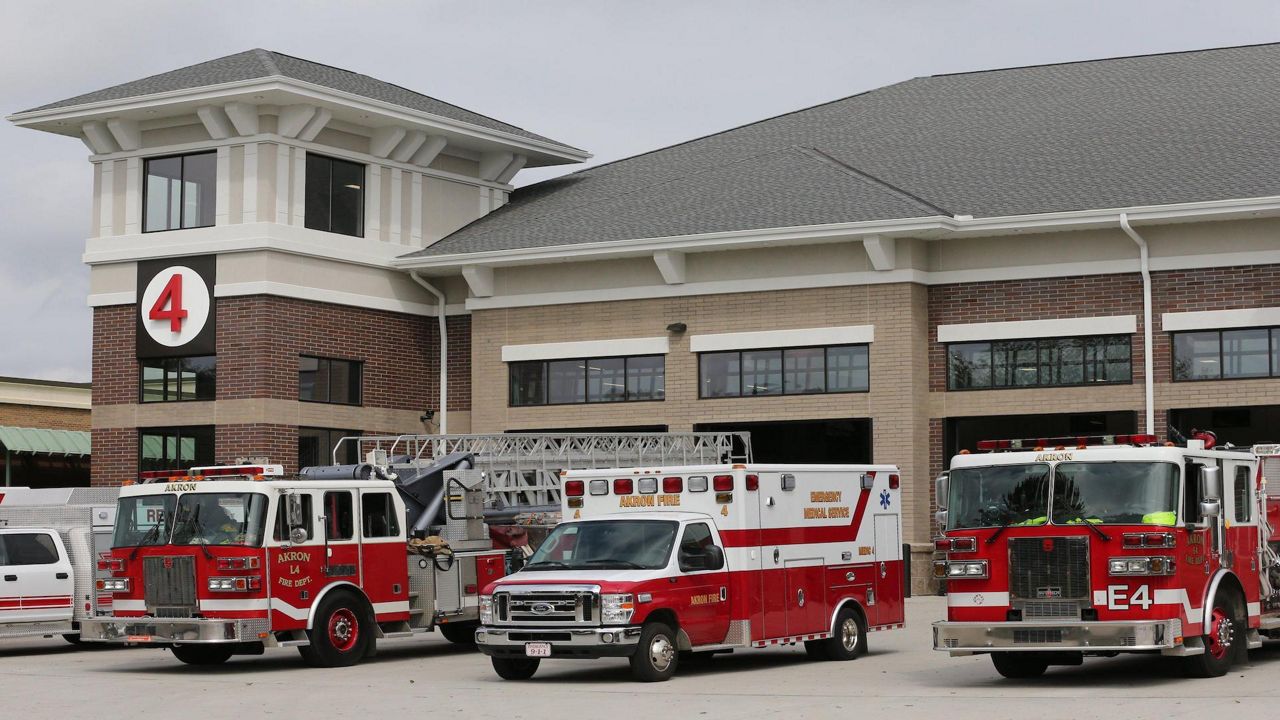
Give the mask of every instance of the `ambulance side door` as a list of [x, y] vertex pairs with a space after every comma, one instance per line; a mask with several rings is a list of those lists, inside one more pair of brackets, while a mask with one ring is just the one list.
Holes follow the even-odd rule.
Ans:
[[728, 598], [728, 573], [722, 544], [708, 522], [695, 521], [683, 526], [677, 547], [676, 560], [678, 573], [675, 577], [675, 590], [678, 599], [676, 608], [681, 626], [694, 646], [722, 643], [727, 635], [730, 616]]
[[74, 595], [71, 563], [58, 532], [50, 530], [0, 529], [0, 623], [17, 622], [54, 622], [71, 620]]

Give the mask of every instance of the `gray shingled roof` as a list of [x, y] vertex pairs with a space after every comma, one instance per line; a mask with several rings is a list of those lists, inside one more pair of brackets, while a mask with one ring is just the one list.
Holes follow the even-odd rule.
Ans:
[[364, 75], [264, 49], [254, 49], [84, 94], [24, 111], [28, 112], [71, 107], [92, 103], [141, 97], [160, 93], [204, 87], [245, 80], [281, 77], [293, 79], [435, 115], [485, 128], [575, 149], [565, 144], [428, 96]]
[[987, 217], [1280, 195], [1280, 43], [919, 78], [517, 189], [506, 206], [409, 257], [579, 244], [593, 242], [829, 223], [899, 219], [943, 214]]

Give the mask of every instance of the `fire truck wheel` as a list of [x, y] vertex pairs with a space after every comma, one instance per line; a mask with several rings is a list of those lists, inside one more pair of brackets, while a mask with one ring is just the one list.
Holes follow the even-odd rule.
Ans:
[[311, 644], [299, 648], [304, 660], [313, 667], [342, 667], [355, 665], [367, 655], [368, 643], [373, 642], [373, 626], [364, 608], [349, 592], [337, 592], [326, 597], [317, 612], [313, 628], [307, 632]]
[[1219, 592], [1214, 602], [1210, 623], [1210, 633], [1202, 638], [1205, 650], [1201, 655], [1191, 656], [1184, 658], [1184, 669], [1189, 676], [1201, 678], [1220, 677], [1225, 675], [1240, 651], [1245, 624], [1242, 620], [1243, 614], [1239, 609], [1240, 604], [1234, 594]]
[[204, 666], [221, 664], [227, 661], [233, 654], [233, 648], [222, 645], [177, 645], [172, 648], [173, 655], [182, 662], [189, 665]]
[[660, 622], [651, 622], [644, 625], [635, 653], [629, 658], [633, 679], [644, 682], [655, 682], [666, 681], [674, 674], [679, 662], [679, 655], [675, 632], [668, 626]]
[[474, 645], [475, 641], [475, 633], [478, 623], [456, 623], [454, 624], [442, 624], [437, 627], [445, 639], [454, 644], [467, 645]]
[[855, 607], [846, 605], [838, 614], [833, 625], [832, 637], [825, 640], [805, 642], [805, 648], [809, 657], [816, 660], [849, 661], [867, 652], [867, 627], [862, 615]]
[[1049, 664], [1044, 660], [1039, 658], [1036, 653], [1002, 652], [993, 652], [991, 657], [996, 670], [1001, 676], [1011, 679], [1028, 679], [1043, 676]]
[[508, 680], [528, 680], [536, 673], [540, 663], [540, 659], [509, 658], [493, 657], [491, 659], [494, 670], [501, 678]]

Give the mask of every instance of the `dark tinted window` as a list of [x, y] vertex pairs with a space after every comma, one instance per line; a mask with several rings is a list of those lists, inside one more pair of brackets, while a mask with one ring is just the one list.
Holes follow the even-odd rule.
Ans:
[[216, 153], [209, 152], [197, 154], [147, 160], [145, 164], [144, 213], [144, 232], [213, 226], [215, 221], [216, 191]]
[[546, 403], [546, 362], [527, 362], [511, 363], [509, 367], [509, 405], [514, 406], [541, 405]]
[[348, 540], [354, 537], [354, 522], [352, 498], [351, 491], [331, 491], [324, 494], [324, 511], [326, 531], [326, 536], [331, 540]]
[[12, 534], [0, 534], [0, 545], [4, 546], [0, 554], [0, 565], [14, 566], [25, 565], [37, 565], [52, 564], [58, 562], [58, 551], [53, 539], [46, 533], [14, 533]]
[[139, 469], [143, 471], [187, 469], [194, 466], [214, 465], [214, 431], [212, 426], [190, 426], [188, 427], [149, 428], [139, 429], [140, 449], [140, 458]]
[[365, 167], [360, 164], [308, 153], [306, 166], [304, 222], [307, 228], [355, 236], [363, 236], [363, 194], [365, 182]]
[[665, 396], [665, 356], [637, 356], [520, 362], [509, 364], [509, 403], [513, 406], [662, 400]]
[[[358, 430], [349, 430], [300, 427], [299, 431], [298, 450], [298, 468], [333, 465], [333, 451], [343, 437], [355, 437], [363, 434]], [[355, 464], [358, 460], [358, 448], [356, 442], [345, 442], [339, 450], [337, 464]]]
[[302, 356], [299, 361], [299, 399], [304, 401], [354, 405], [361, 404], [362, 363], [358, 361]]
[[367, 538], [399, 536], [398, 520], [392, 498], [389, 493], [366, 493], [361, 497], [362, 511], [362, 526], [363, 536]]
[[1252, 486], [1253, 478], [1249, 467], [1245, 465], [1237, 465], [1234, 470], [1233, 489], [1234, 518], [1236, 522], [1249, 522], [1252, 517]]
[[705, 353], [699, 355], [699, 394], [701, 398], [855, 392], [866, 392], [869, 387], [869, 348], [865, 345], [814, 347]]
[[165, 402], [215, 399], [216, 381], [216, 356], [202, 356], [187, 358], [140, 359], [140, 394], [142, 402]]
[[1280, 377], [1280, 328], [1253, 328], [1247, 329], [1177, 333], [1173, 334], [1173, 380], [1180, 381]]
[[1068, 338], [1046, 338], [1035, 340], [1016, 340], [952, 344], [947, 346], [948, 372], [948, 386], [949, 390], [1063, 386], [1105, 383], [1126, 383], [1131, 381], [1131, 344], [1129, 336], [1091, 336]]

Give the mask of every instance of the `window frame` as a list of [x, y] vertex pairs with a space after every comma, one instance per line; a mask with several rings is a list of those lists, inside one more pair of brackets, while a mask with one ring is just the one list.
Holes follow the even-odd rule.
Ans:
[[[214, 463], [214, 458], [216, 451], [216, 425], [177, 425], [175, 426], [143, 427], [137, 427], [137, 467], [140, 471], [152, 469], [186, 469], [190, 467]], [[189, 464], [183, 463], [180, 457], [175, 460], [164, 458], [160, 461], [169, 464], [174, 464], [173, 468], [150, 468], [144, 467], [146, 459], [144, 455], [144, 437], [148, 435], [157, 435], [165, 438], [172, 436], [176, 437], [180, 452], [183, 438], [192, 436], [191, 431], [208, 431], [210, 443], [207, 458], [201, 459], [197, 451]], [[167, 438], [162, 444], [167, 449]], [[193, 438], [197, 443], [200, 438]]]
[[[217, 355], [199, 355], [174, 358], [138, 358], [138, 404], [157, 404], [199, 402], [211, 402], [217, 399]], [[183, 369], [182, 362], [206, 358], [213, 360], [213, 396], [206, 398], [197, 397], [169, 399], [169, 373], [167, 369], [162, 367], [162, 385], [161, 392], [166, 398], [158, 400], [146, 400], [146, 379], [145, 375], [149, 363], [161, 363], [174, 362], [178, 363], [176, 372], [180, 379]], [[179, 387], [182, 385], [179, 379]]]
[[[865, 394], [871, 392], [872, 378], [870, 351], [871, 343], [844, 343], [829, 345], [813, 345], [707, 351], [698, 353], [697, 368], [697, 391], [699, 400], [718, 400], [752, 398], [799, 397], [821, 395], [838, 395]], [[866, 355], [866, 388], [831, 390], [831, 350], [845, 348], [864, 348]], [[747, 373], [743, 359], [745, 353], [765, 354], [779, 352], [780, 362], [778, 392], [748, 394], [743, 390]], [[788, 375], [787, 362], [788, 352], [799, 352], [804, 351], [821, 351], [822, 368], [820, 374], [823, 386], [821, 391], [788, 392]], [[706, 356], [725, 356], [737, 354], [738, 394], [704, 395], [704, 360]], [[805, 370], [793, 370], [793, 372], [816, 372], [811, 368]]]
[[[303, 432], [321, 432], [326, 433], [324, 445], [320, 448], [317, 466], [325, 466], [330, 464], [332, 460], [332, 451], [335, 443], [327, 442], [335, 438], [362, 436], [364, 431], [358, 430], [312, 426], [298, 426], [298, 439], [296, 448], [300, 456]], [[360, 462], [359, 458], [353, 454], [351, 464], [356, 464]], [[302, 458], [298, 456], [299, 468], [312, 466], [301, 463]], [[357, 453], [353, 448], [352, 452]]]
[[[367, 539], [380, 540], [400, 537], [400, 520], [391, 492], [374, 491], [360, 493], [360, 523], [361, 539]], [[370, 517], [369, 513], [371, 501], [382, 503], [381, 511], [385, 511], [385, 517], [387, 525], [386, 534], [371, 534], [369, 526]]]
[[[167, 232], [214, 227], [217, 225], [216, 212], [218, 179], [217, 172], [216, 150], [204, 150], [196, 152], [167, 154], [153, 157], [143, 158], [142, 168], [141, 207], [140, 226], [142, 234], [161, 232]], [[174, 228], [155, 229], [147, 230], [148, 204], [147, 180], [149, 176], [148, 167], [151, 162], [172, 159], [181, 158], [181, 172], [182, 176], [179, 180], [181, 187], [179, 201], [178, 227]], [[213, 203], [215, 207], [213, 222], [207, 225], [195, 225], [189, 227], [185, 225], [186, 193], [186, 157], [209, 155], [214, 157]]]
[[[1277, 344], [1280, 340], [1280, 326], [1252, 326], [1250, 327], [1212, 328], [1169, 332], [1170, 382], [1181, 383], [1248, 381], [1275, 379], [1280, 377], [1280, 367], [1277, 362]], [[1247, 331], [1265, 330], [1268, 334], [1266, 355], [1268, 364], [1268, 371], [1267, 375], [1236, 376], [1228, 377], [1224, 375], [1226, 364], [1223, 337], [1224, 333]], [[1192, 377], [1178, 378], [1177, 337], [1195, 334], [1217, 334], [1218, 377], [1196, 378]]]
[[[1104, 334], [1102, 335], [1053, 336], [991, 340], [961, 341], [943, 344], [944, 358], [944, 386], [946, 392], [1031, 390], [1084, 387], [1130, 385], [1134, 384], [1134, 367], [1133, 336], [1129, 334]], [[1010, 344], [1014, 343], [1030, 343], [1034, 345], [1035, 355], [1036, 382], [1031, 384], [996, 384], [997, 377], [1002, 371], [996, 360], [998, 344]], [[1127, 380], [1083, 380], [1088, 374], [1090, 341], [1100, 341], [1103, 346], [1103, 358], [1092, 363], [1106, 365], [1106, 340], [1123, 339], [1127, 341], [1129, 353]], [[989, 383], [981, 386], [953, 387], [952, 347], [987, 345], [989, 361], [985, 367]], [[1041, 383], [1047, 368], [1056, 368], [1059, 376], [1063, 366], [1060, 359], [1056, 365], [1046, 365], [1046, 353], [1042, 342], [1079, 341], [1081, 345], [1081, 356], [1079, 361], [1081, 381], [1070, 383]]]
[[[666, 401], [666, 354], [655, 353], [636, 355], [620, 355], [578, 358], [552, 358], [536, 360], [506, 362], [508, 385], [507, 400], [508, 408], [549, 407], [579, 405], [610, 406], [627, 403], [662, 402]], [[630, 385], [631, 360], [662, 358], [662, 397], [632, 399]], [[590, 363], [598, 361], [610, 361], [623, 360], [621, 373], [623, 398], [614, 400], [593, 399], [591, 393]], [[576, 363], [582, 363], [581, 382], [583, 399], [565, 402], [550, 402], [552, 379], [550, 367], [554, 363]], [[532, 366], [540, 366], [541, 390], [541, 402], [514, 404], [517, 395], [514, 384], [517, 368], [526, 369]]]
[[[305, 229], [353, 237], [364, 238], [366, 234], [367, 219], [366, 214], [367, 191], [369, 184], [369, 164], [321, 153], [306, 151], [304, 161], [303, 180], [304, 184], [303, 197], [303, 225]], [[356, 233], [349, 233], [333, 229], [333, 208], [334, 204], [333, 169], [337, 162], [359, 168], [362, 182], [359, 192], [358, 213]], [[309, 174], [307, 167], [312, 157], [327, 161], [329, 165], [329, 186], [327, 190], [328, 206], [328, 222], [325, 228], [313, 227], [307, 223], [307, 178]]]
[[[326, 357], [304, 354], [299, 354], [298, 381], [298, 401], [302, 402], [353, 407], [362, 407], [364, 398], [363, 390], [364, 370], [364, 360], [336, 357]], [[326, 389], [326, 399], [322, 400], [302, 398], [302, 373], [301, 362], [305, 359], [315, 360], [319, 363], [329, 364], [329, 370], [326, 375], [328, 382]], [[356, 380], [354, 384], [356, 397], [354, 402], [341, 402], [332, 400], [334, 375], [332, 368], [332, 362], [345, 362], [355, 369]], [[317, 373], [319, 373], [319, 366], [317, 366]]]

